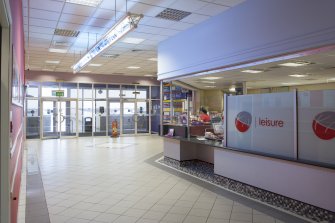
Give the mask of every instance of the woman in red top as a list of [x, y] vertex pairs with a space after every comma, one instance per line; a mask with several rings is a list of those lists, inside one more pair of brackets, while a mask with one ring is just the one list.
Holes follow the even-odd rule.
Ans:
[[207, 114], [207, 110], [204, 108], [200, 108], [200, 116], [199, 116], [201, 121], [204, 122], [210, 122], [210, 120], [211, 120], [209, 115]]

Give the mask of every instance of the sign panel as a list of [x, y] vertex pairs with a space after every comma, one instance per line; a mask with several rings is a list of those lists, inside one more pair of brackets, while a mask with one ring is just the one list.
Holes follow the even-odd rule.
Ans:
[[295, 158], [295, 139], [294, 141], [295, 123], [294, 117], [295, 107], [295, 92], [288, 92], [284, 93], [277, 93], [253, 95], [233, 96], [229, 96], [227, 106], [227, 147], [237, 148], [274, 155], [292, 158]]
[[64, 90], [52, 90], [52, 96], [63, 97], [64, 97]]
[[325, 90], [323, 91], [314, 91], [298, 92], [298, 159], [322, 163], [331, 165], [335, 165], [335, 90]]

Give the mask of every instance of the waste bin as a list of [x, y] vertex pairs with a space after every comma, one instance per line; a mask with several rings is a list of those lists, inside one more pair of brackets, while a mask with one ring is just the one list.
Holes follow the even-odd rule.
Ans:
[[86, 132], [92, 132], [92, 118], [90, 117], [85, 117], [84, 121], [85, 131]]

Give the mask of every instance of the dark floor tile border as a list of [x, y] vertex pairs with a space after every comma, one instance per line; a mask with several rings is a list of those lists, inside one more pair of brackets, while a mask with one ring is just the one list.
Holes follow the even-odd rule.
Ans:
[[[26, 210], [25, 223], [50, 223], [50, 219], [47, 205], [46, 201], [44, 188], [40, 172], [39, 167], [34, 172], [29, 172], [29, 166], [27, 166], [26, 195]], [[38, 167], [38, 163], [36, 153], [31, 152], [28, 156], [29, 161], [33, 161]], [[30, 165], [30, 162], [27, 162], [27, 165]]]
[[[205, 188], [220, 195], [232, 200], [236, 201], [244, 205], [249, 206], [258, 211], [271, 216], [277, 219], [286, 223], [298, 223], [317, 222], [314, 220], [307, 219], [296, 214], [288, 211], [284, 209], [280, 209], [277, 207], [256, 199], [252, 197], [248, 198], [245, 194], [240, 194], [237, 192], [227, 188], [222, 188], [223, 186], [214, 183], [209, 181], [205, 174], [193, 175], [181, 169], [176, 168], [176, 166], [169, 166], [165, 163], [157, 162], [156, 161], [163, 157], [163, 153], [160, 153], [146, 160], [146, 162], [169, 173], [182, 178], [191, 182], [197, 185]], [[180, 164], [179, 167], [187, 166], [187, 163], [181, 162], [181, 165], [177, 160], [169, 159], [177, 162]], [[326, 222], [333, 223], [333, 221], [323, 221]]]

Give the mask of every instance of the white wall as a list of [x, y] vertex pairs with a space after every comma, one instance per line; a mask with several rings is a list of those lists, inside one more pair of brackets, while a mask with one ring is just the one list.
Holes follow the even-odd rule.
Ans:
[[158, 51], [158, 79], [174, 78], [184, 75], [217, 68], [227, 67], [256, 60], [282, 55], [310, 48], [323, 46], [331, 44], [335, 44], [335, 1], [331, 0], [324, 0], [320, 1], [312, 0], [255, 0], [249, 1], [249, 0], [181, 33], [159, 44]]
[[335, 212], [335, 170], [308, 165], [296, 163], [288, 161], [271, 158], [249, 154], [219, 149], [215, 149], [214, 154], [214, 173], [242, 182], [301, 201]]

